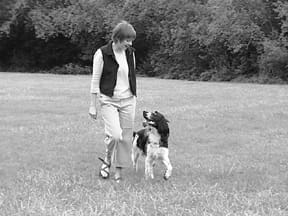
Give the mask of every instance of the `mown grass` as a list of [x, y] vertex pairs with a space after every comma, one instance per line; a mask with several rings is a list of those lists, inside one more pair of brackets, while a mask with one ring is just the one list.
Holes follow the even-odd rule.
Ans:
[[104, 153], [103, 136], [103, 123], [100, 119], [94, 121], [88, 117], [90, 76], [73, 76], [34, 74], [0, 73], [0, 193], [0, 215], [88, 215], [216, 215], [288, 215], [288, 145], [288, 85], [262, 85], [227, 83], [209, 83], [138, 78], [138, 102], [135, 129], [141, 128], [142, 119], [141, 110], [157, 110], [164, 113], [171, 122], [170, 157], [174, 168], [172, 177], [168, 182], [161, 179], [164, 171], [162, 165], [156, 166], [156, 180], [144, 181], [143, 163], [140, 164], [140, 172], [136, 174], [130, 169], [125, 170], [125, 181], [119, 185], [111, 180], [105, 181], [98, 178], [98, 169], [101, 163], [96, 159]]

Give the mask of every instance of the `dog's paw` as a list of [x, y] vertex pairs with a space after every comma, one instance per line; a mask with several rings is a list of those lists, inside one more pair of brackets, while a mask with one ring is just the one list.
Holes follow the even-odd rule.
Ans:
[[170, 178], [171, 174], [168, 170], [167, 170], [164, 175], [164, 177], [163, 175], [164, 180], [168, 180]]

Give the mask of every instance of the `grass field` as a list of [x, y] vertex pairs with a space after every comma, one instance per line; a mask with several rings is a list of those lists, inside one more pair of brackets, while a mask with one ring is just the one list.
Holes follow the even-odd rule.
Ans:
[[151, 78], [138, 78], [138, 99], [135, 129], [140, 129], [142, 122], [142, 110], [157, 110], [165, 114], [170, 121], [170, 158], [174, 168], [172, 178], [168, 181], [163, 180], [164, 167], [160, 165], [156, 167], [154, 180], [144, 181], [143, 159], [141, 160], [139, 173], [134, 173], [132, 167], [126, 170], [124, 183], [118, 184], [111, 180], [100, 180], [98, 176], [99, 162], [97, 156], [103, 156], [104, 146], [102, 141], [104, 137], [102, 119], [94, 121], [88, 117], [90, 76], [72, 76], [36, 74], [0, 73], [0, 216], [16, 215], [35, 216], [43, 215], [60, 216], [121, 215], [190, 215], [200, 216], [209, 215], [213, 216], [236, 215], [288, 215], [288, 86], [227, 83], [210, 83], [155, 79]]

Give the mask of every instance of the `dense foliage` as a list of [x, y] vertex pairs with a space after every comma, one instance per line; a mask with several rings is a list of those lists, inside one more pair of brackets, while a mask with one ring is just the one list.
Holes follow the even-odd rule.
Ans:
[[288, 3], [283, 0], [124, 0], [55, 0], [51, 1], [29, 0], [0, 0], [0, 64], [2, 70], [35, 71], [43, 70], [60, 73], [90, 73], [93, 55], [96, 49], [107, 42], [110, 38], [111, 29], [120, 20], [126, 20], [133, 24], [137, 32], [137, 38], [134, 43], [139, 72], [146, 75], [177, 79], [227, 81], [236, 80], [240, 81], [271, 82], [288, 82], [288, 18]]

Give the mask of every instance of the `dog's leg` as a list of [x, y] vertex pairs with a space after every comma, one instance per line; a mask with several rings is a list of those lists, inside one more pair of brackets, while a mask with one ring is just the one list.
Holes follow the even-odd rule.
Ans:
[[154, 179], [154, 174], [153, 170], [155, 163], [154, 159], [153, 161], [150, 162], [150, 173], [151, 179]]
[[172, 174], [172, 169], [173, 169], [168, 156], [169, 156], [169, 151], [166, 147], [165, 150], [163, 147], [163, 157], [162, 161], [166, 167], [166, 171], [164, 175], [164, 179], [166, 180], [170, 179], [169, 178]]
[[137, 147], [137, 141], [139, 136], [136, 134], [133, 140], [132, 147], [131, 158], [133, 166], [133, 167], [137, 172], [138, 170], [138, 165], [137, 160], [138, 162], [139, 153]]
[[165, 165], [167, 169], [164, 175], [164, 179], [166, 180], [170, 179], [169, 178], [172, 174], [172, 169], [173, 169], [171, 164], [169, 158], [165, 158], [167, 159], [163, 160], [163, 162]]
[[134, 146], [132, 147], [131, 158], [133, 166], [133, 167], [137, 172], [137, 162], [139, 154], [138, 154], [137, 150]]
[[134, 164], [133, 165], [136, 172], [138, 172], [138, 159], [140, 155], [139, 151], [137, 149], [134, 157]]
[[146, 156], [145, 161], [145, 177], [147, 181], [149, 178], [149, 168], [150, 170], [149, 165], [150, 167], [149, 162], [149, 156]]
[[147, 155], [146, 159], [145, 157], [145, 174], [146, 180], [148, 180], [150, 176], [151, 179], [154, 179], [154, 177], [152, 163], [153, 159], [148, 156], [150, 155]]

